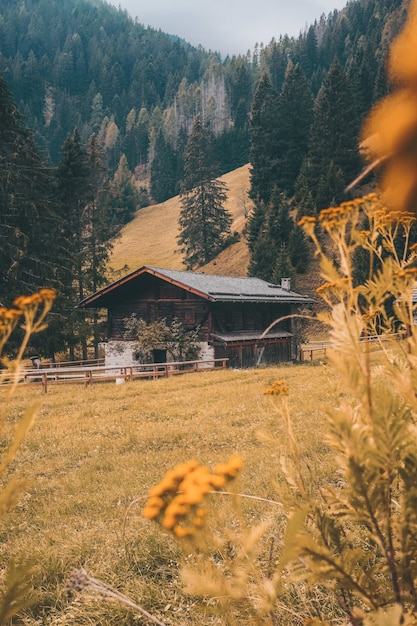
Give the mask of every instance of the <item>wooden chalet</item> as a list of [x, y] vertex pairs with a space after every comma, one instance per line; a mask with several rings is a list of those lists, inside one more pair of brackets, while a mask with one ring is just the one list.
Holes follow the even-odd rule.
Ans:
[[[247, 367], [262, 363], [276, 363], [296, 359], [296, 351], [293, 320], [288, 317], [303, 305], [308, 305], [313, 302], [310, 298], [291, 291], [288, 278], [283, 280], [280, 286], [255, 278], [238, 278], [194, 272], [179, 271], [143, 266], [84, 299], [78, 306], [84, 308], [107, 308], [107, 336], [105, 348], [106, 362], [110, 364], [111, 355], [122, 355], [126, 360], [126, 349], [136, 338], [128, 335], [126, 322], [133, 314], [149, 323], [163, 318], [169, 323], [175, 318], [180, 319], [186, 330], [199, 329], [201, 358], [228, 358], [231, 367]], [[272, 322], [281, 317], [287, 317], [275, 325], [263, 337], [264, 332]], [[155, 361], [166, 360], [162, 354], [155, 354]]]

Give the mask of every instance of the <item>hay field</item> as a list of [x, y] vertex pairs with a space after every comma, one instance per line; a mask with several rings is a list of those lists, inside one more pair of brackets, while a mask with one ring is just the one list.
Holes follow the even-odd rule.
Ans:
[[[284, 380], [290, 387], [289, 401], [296, 435], [313, 471], [325, 480], [334, 474], [333, 461], [325, 442], [325, 408], [334, 402], [338, 392], [333, 370], [327, 365], [298, 364], [254, 370], [208, 372], [152, 381], [138, 381], [121, 385], [98, 383], [89, 388], [74, 385], [51, 387], [45, 396], [39, 388], [20, 388], [9, 413], [8, 427], [12, 428], [27, 405], [37, 400], [42, 402], [40, 415], [26, 439], [13, 467], [13, 473], [30, 479], [26, 494], [4, 521], [1, 531], [2, 558], [30, 558], [35, 565], [33, 603], [13, 624], [79, 626], [95, 624], [143, 624], [130, 609], [104, 601], [69, 602], [65, 594], [65, 582], [73, 568], [85, 567], [88, 573], [109, 583], [128, 595], [167, 624], [175, 626], [230, 623], [203, 610], [197, 598], [184, 595], [178, 573], [180, 553], [177, 543], [152, 523], [141, 518], [140, 509], [148, 490], [175, 464], [194, 458], [212, 468], [235, 453], [243, 455], [245, 466], [235, 486], [238, 491], [274, 499], [275, 481], [279, 480], [279, 460], [286, 452], [288, 441], [273, 398], [262, 393], [276, 379]], [[248, 523], [278, 514], [273, 506], [251, 500], [242, 501], [242, 511]], [[210, 505], [210, 520], [222, 515], [224, 525], [231, 523], [228, 514], [230, 500], [213, 496]], [[132, 508], [123, 533], [124, 518], [129, 505], [137, 498], [139, 503]]]
[[[177, 246], [178, 220], [180, 209], [180, 197], [176, 196], [160, 204], [140, 209], [133, 220], [122, 229], [119, 237], [115, 241], [109, 266], [114, 270], [120, 270], [126, 266], [130, 272], [144, 265], [149, 265], [178, 270], [185, 269], [180, 251]], [[224, 206], [233, 216], [232, 232], [236, 231], [242, 234], [251, 205], [247, 193], [249, 189], [249, 164], [237, 169], [219, 178], [227, 184], [227, 200]], [[246, 270], [249, 257], [246, 242], [242, 240], [233, 246], [229, 250], [233, 249], [231, 262], [228, 261], [229, 251], [223, 251], [220, 261], [215, 265], [217, 273], [224, 273], [235, 272], [231, 275], [246, 275]]]

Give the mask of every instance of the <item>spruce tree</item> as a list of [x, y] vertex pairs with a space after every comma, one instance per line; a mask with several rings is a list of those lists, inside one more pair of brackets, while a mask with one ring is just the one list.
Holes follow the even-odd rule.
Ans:
[[215, 164], [212, 159], [212, 133], [202, 123], [199, 114], [195, 119], [192, 131], [188, 140], [184, 157], [184, 178], [182, 182], [181, 205], [178, 242], [185, 257], [185, 263], [188, 269], [203, 265], [210, 261], [226, 246], [231, 234], [232, 217], [223, 206], [227, 196], [225, 183], [215, 178], [218, 172]]
[[251, 138], [250, 161], [251, 165], [250, 178], [251, 185], [250, 196], [254, 202], [269, 202], [273, 189], [277, 182], [279, 149], [278, 138], [278, 94], [273, 87], [267, 73], [261, 77], [255, 92], [252, 105], [250, 121]]
[[32, 292], [41, 287], [56, 287], [55, 264], [59, 258], [60, 230], [59, 220], [54, 208], [52, 178], [51, 172], [41, 157], [35, 145], [33, 134], [23, 123], [6, 82], [0, 74], [0, 302], [9, 305], [16, 296]]
[[[283, 245], [288, 250], [289, 243], [294, 227], [294, 223], [290, 214], [290, 206], [287, 197], [275, 186], [269, 205], [260, 204], [253, 212], [249, 222], [249, 247], [251, 255], [249, 267], [249, 274], [269, 281], [273, 279], [278, 254]], [[260, 221], [260, 215], [264, 217]]]
[[274, 266], [272, 274], [271, 279], [274, 284], [281, 284], [281, 278], [291, 278], [291, 286], [293, 290], [295, 286], [295, 271], [290, 259], [289, 247], [287, 243], [282, 243], [278, 248]]
[[[0, 303], [10, 307], [15, 297], [32, 293], [43, 287], [55, 288], [59, 296], [61, 288], [58, 269], [66, 249], [63, 244], [61, 222], [56, 210], [52, 173], [41, 157], [35, 145], [33, 134], [24, 124], [5, 80], [0, 74]], [[41, 355], [53, 357], [55, 352], [64, 348], [63, 338], [60, 332], [62, 318], [58, 299], [49, 317], [48, 326], [44, 333], [31, 337], [31, 347]], [[13, 340], [8, 345], [13, 353]]]
[[157, 135], [155, 146], [155, 151], [150, 170], [150, 189], [152, 198], [158, 203], [162, 202], [178, 194], [177, 180], [176, 176], [177, 170], [176, 156], [172, 147], [165, 139], [162, 128]]
[[109, 188], [109, 199], [111, 210], [111, 220], [114, 225], [119, 228], [131, 220], [139, 204], [139, 195], [133, 180], [133, 176], [129, 168], [126, 156], [122, 154], [119, 160], [118, 166], [114, 175], [113, 180]]
[[279, 126], [277, 133], [278, 162], [276, 183], [281, 190], [286, 192], [289, 197], [293, 195], [296, 181], [307, 150], [310, 128], [313, 118], [313, 98], [305, 75], [299, 64], [294, 65], [290, 62], [287, 68], [285, 79], [278, 101], [277, 118]]
[[304, 73], [310, 80], [317, 68], [318, 62], [318, 44], [315, 26], [311, 25], [308, 30], [307, 34], [302, 36], [300, 55], [300, 63]]
[[89, 288], [84, 271], [85, 267], [86, 255], [90, 252], [85, 244], [85, 239], [88, 233], [89, 223], [86, 208], [91, 199], [92, 194], [91, 185], [91, 176], [87, 153], [82, 143], [77, 129], [65, 141], [62, 150], [62, 159], [57, 169], [57, 192], [60, 208], [66, 247], [66, 253], [59, 268], [62, 286], [64, 305], [66, 310], [65, 321], [65, 329], [67, 343], [69, 347], [71, 360], [75, 359], [75, 349], [78, 343], [82, 345], [83, 358], [87, 358], [87, 338], [89, 330], [85, 322], [85, 312], [74, 307], [88, 294]]
[[295, 226], [289, 238], [288, 251], [288, 255], [290, 263], [296, 274], [302, 274], [306, 272], [308, 268], [310, 260], [310, 253], [308, 244], [306, 238], [302, 229], [296, 225]]
[[[87, 149], [87, 155], [90, 174], [90, 183], [91, 197], [85, 208], [85, 221], [87, 225], [85, 236], [85, 247], [84, 274], [86, 281], [86, 289], [93, 294], [107, 282], [106, 268], [112, 246], [112, 237], [116, 234], [117, 230], [111, 221], [111, 209], [109, 203], [108, 172], [105, 160], [105, 154], [94, 133], [89, 138]], [[100, 339], [99, 326], [99, 312], [94, 308], [90, 313], [86, 310], [86, 316], [91, 315], [93, 334], [94, 356], [98, 359], [98, 344]]]
[[301, 181], [297, 181], [298, 198], [301, 204], [302, 213], [307, 212], [303, 206], [303, 200], [300, 188], [300, 183], [309, 190], [317, 212], [333, 202], [337, 203], [343, 200], [343, 189], [357, 174], [360, 169], [360, 160], [357, 147], [360, 121], [352, 88], [350, 83], [338, 60], [334, 61], [318, 94], [315, 105], [313, 122], [311, 126], [309, 145], [307, 155], [301, 171]]

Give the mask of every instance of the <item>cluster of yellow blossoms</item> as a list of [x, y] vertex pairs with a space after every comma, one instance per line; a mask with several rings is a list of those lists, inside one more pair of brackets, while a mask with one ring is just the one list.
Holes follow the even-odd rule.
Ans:
[[268, 395], [287, 396], [289, 395], [289, 388], [287, 384], [283, 381], [281, 379], [280, 381], [276, 381], [268, 388], [263, 391], [264, 395]]
[[[242, 458], [238, 455], [233, 455], [227, 463], [217, 464], [212, 474], [207, 467], [202, 466], [194, 460], [178, 465], [168, 472], [160, 482], [150, 490], [148, 502], [141, 514], [147, 519], [160, 521], [163, 528], [173, 533], [176, 537], [181, 538], [194, 535], [197, 529], [203, 526], [207, 511], [201, 506], [206, 495], [225, 486], [227, 482], [236, 477], [243, 464]], [[188, 526], [180, 525], [183, 521], [188, 521]]]
[[377, 228], [391, 228], [400, 225], [408, 228], [412, 225], [416, 218], [410, 211], [398, 210], [389, 210], [385, 208], [381, 208], [371, 212], [370, 216], [372, 217]]
[[23, 317], [25, 321], [25, 327], [32, 332], [36, 332], [37, 330], [41, 330], [41, 324], [46, 314], [50, 309], [56, 297], [56, 293], [54, 289], [45, 288], [29, 296], [20, 296], [15, 299], [13, 303], [14, 308], [0, 307], [0, 349], [4, 346], [10, 335], [16, 326], [19, 319]]

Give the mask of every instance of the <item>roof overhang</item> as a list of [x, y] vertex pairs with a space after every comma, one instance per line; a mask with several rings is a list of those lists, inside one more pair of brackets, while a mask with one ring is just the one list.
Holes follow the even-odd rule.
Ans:
[[221, 343], [231, 345], [233, 344], [238, 345], [244, 343], [255, 343], [259, 345], [262, 345], [270, 343], [276, 343], [283, 340], [288, 340], [293, 336], [290, 332], [278, 330], [276, 331], [271, 331], [264, 336], [263, 335], [263, 331], [253, 331], [230, 333], [211, 333], [210, 339]]
[[263, 296], [255, 295], [251, 296], [246, 294], [238, 295], [231, 295], [229, 296], [225, 295], [211, 294], [213, 302], [230, 303], [240, 303], [244, 302], [257, 303], [269, 303], [282, 305], [283, 304], [297, 305], [306, 304], [313, 304], [314, 300], [307, 296], [299, 296], [295, 295], [281, 296], [279, 298], [272, 296]]

